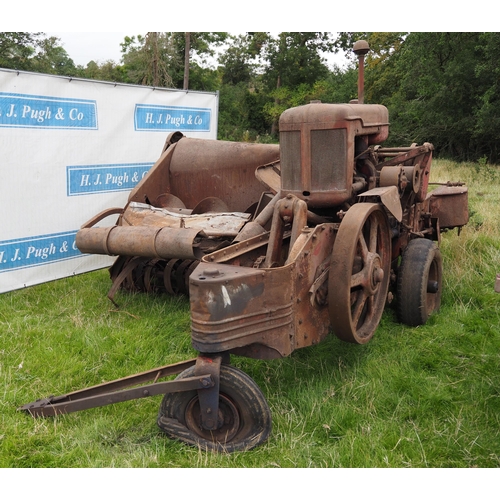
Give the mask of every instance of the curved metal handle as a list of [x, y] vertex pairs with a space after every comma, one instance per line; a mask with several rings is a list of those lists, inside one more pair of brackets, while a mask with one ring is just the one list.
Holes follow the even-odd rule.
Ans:
[[88, 228], [92, 227], [93, 226], [101, 220], [111, 215], [118, 214], [123, 214], [124, 210], [123, 208], [111, 208], [103, 211], [96, 215], [91, 219], [81, 226], [81, 229]]

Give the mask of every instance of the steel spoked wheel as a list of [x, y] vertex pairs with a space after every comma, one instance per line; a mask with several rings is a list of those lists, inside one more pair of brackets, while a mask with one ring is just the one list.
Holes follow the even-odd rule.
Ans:
[[328, 295], [330, 319], [334, 333], [342, 340], [360, 344], [368, 342], [373, 335], [380, 321], [385, 305], [390, 277], [391, 245], [390, 230], [386, 214], [379, 204], [359, 203], [350, 208], [342, 220], [334, 243], [329, 274]]
[[[191, 391], [165, 394], [160, 407], [158, 418], [158, 425], [171, 437], [206, 450], [231, 452], [248, 450], [266, 441], [272, 428], [270, 409], [264, 396], [259, 388], [251, 378], [242, 371], [227, 365], [222, 365], [220, 372], [220, 385], [218, 427], [215, 431], [204, 429], [201, 424], [200, 406], [197, 391]], [[195, 367], [191, 367], [180, 374], [177, 378], [180, 379], [194, 376]]]
[[397, 309], [399, 320], [410, 326], [416, 326], [425, 324], [431, 314], [439, 309], [441, 301], [442, 285], [442, 258], [438, 247], [433, 241], [421, 238], [410, 241], [403, 254], [401, 264], [398, 271], [397, 292]]

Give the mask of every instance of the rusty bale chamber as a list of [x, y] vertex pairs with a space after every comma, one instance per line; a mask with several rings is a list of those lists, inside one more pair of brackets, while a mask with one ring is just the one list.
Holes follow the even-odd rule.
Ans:
[[[159, 159], [140, 183], [130, 193], [127, 205], [123, 210], [112, 209], [97, 216], [85, 224], [77, 234], [76, 243], [82, 253], [89, 253], [158, 259], [187, 259], [198, 260], [215, 246], [202, 244], [204, 240], [223, 239], [230, 242], [248, 220], [262, 193], [264, 187], [255, 176], [255, 169], [260, 165], [276, 162], [279, 157], [279, 145], [263, 145], [188, 138], [176, 133], [169, 136]], [[94, 227], [109, 213], [120, 213], [118, 220], [113, 227]]]
[[[129, 201], [144, 202], [156, 206], [164, 206], [161, 201], [168, 195], [172, 195], [180, 199], [185, 207], [192, 209], [205, 198], [213, 197], [222, 200], [230, 211], [243, 212], [258, 200], [263, 190], [263, 185], [255, 178], [255, 170], [257, 166], [277, 161], [279, 157], [279, 146], [258, 144], [198, 139], [183, 137], [179, 138], [170, 136], [160, 158], [147, 175], [130, 194]], [[171, 139], [177, 139], [176, 143], [170, 144]]]

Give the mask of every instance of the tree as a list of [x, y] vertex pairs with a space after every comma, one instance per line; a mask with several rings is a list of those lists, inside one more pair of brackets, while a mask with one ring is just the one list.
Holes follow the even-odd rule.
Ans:
[[79, 67], [79, 75], [83, 78], [93, 79], [105, 81], [118, 82], [126, 82], [127, 78], [124, 66], [118, 64], [112, 60], [105, 61], [104, 63], [99, 64], [92, 60], [91, 60], [85, 68]]
[[393, 79], [398, 82], [397, 88], [391, 90], [387, 103], [391, 110], [397, 133], [411, 142], [419, 142], [428, 141], [434, 144], [437, 152], [459, 160], [471, 159], [479, 152], [478, 148], [479, 144], [473, 140], [473, 133], [476, 127], [475, 117], [479, 103], [486, 90], [485, 82], [478, 76], [477, 67], [484, 62], [484, 51], [480, 50], [480, 33], [457, 33], [409, 33], [393, 63]]
[[56, 37], [45, 37], [44, 33], [10, 32], [0, 32], [0, 67], [51, 74], [74, 76], [78, 75], [78, 70], [75, 66], [74, 63], [60, 43], [60, 39]]
[[40, 42], [41, 33], [17, 32], [0, 32], [0, 67], [11, 69], [28, 70], [32, 70], [32, 59], [35, 54]]
[[185, 32], [185, 42], [184, 55], [185, 53], [184, 62], [184, 72], [183, 89], [188, 91], [189, 85], [189, 78], [190, 62], [191, 40], [191, 36], [190, 32]]
[[[194, 90], [204, 90], [208, 80], [205, 65], [208, 57], [214, 54], [214, 47], [223, 43], [229, 34], [222, 32], [190, 32], [188, 37], [185, 32], [148, 32], [145, 37], [140, 36], [125, 37], [122, 47], [123, 60], [129, 82], [138, 84], [179, 88], [184, 88], [184, 75], [189, 76], [190, 87]], [[185, 45], [188, 40], [189, 46]]]
[[256, 71], [259, 65], [255, 62], [256, 54], [247, 35], [230, 36], [231, 43], [219, 57], [219, 68], [222, 74], [222, 83], [236, 85], [243, 82], [250, 85], [257, 75]]
[[269, 90], [283, 86], [292, 88], [302, 84], [310, 85], [327, 75], [328, 69], [322, 56], [322, 52], [333, 50], [333, 43], [330, 37], [330, 33], [324, 32], [281, 32], [275, 39], [267, 33], [256, 32], [247, 34], [253, 38], [251, 46], [256, 54], [262, 58], [264, 65], [263, 79]]
[[498, 63], [498, 56], [500, 52], [500, 33], [495, 32], [493, 33], [480, 33], [479, 38], [478, 52], [482, 55], [475, 69], [477, 79], [483, 83], [484, 91], [477, 102], [477, 108], [475, 112], [475, 124], [473, 134], [474, 140], [481, 144], [477, 157], [481, 157], [484, 155], [488, 156], [491, 162], [500, 163], [500, 146], [499, 142], [500, 132], [500, 67]]
[[221, 80], [219, 110], [219, 138], [229, 140], [267, 140], [271, 124], [268, 117], [264, 111], [265, 106], [271, 99], [264, 89], [258, 70], [259, 66], [255, 59], [257, 54], [252, 44], [253, 38], [246, 35], [230, 36], [230, 42], [223, 52], [218, 57], [218, 73]]
[[229, 36], [228, 32], [173, 32], [171, 34], [173, 41], [173, 47], [177, 54], [177, 59], [185, 63], [172, 68], [172, 77], [175, 88], [190, 88], [194, 90], [213, 90], [207, 82], [214, 79], [209, 76], [212, 71], [209, 67], [208, 60], [215, 56], [216, 47], [218, 47], [225, 43]]
[[328, 32], [282, 32], [275, 38], [268, 33], [260, 32], [249, 32], [250, 44], [250, 49], [255, 56], [261, 58], [263, 69], [262, 80], [266, 90], [274, 99], [274, 103], [267, 103], [265, 110], [272, 121], [271, 134], [275, 135], [277, 128], [277, 119], [283, 110], [292, 105], [304, 104], [311, 93], [312, 86], [319, 80], [324, 79], [328, 74], [328, 70], [321, 52], [331, 51], [335, 48]]
[[123, 54], [122, 58], [126, 72], [126, 78], [129, 83], [154, 86], [169, 87], [173, 87], [172, 68], [178, 65], [177, 56], [172, 38], [168, 33], [148, 32], [145, 37], [140, 35], [129, 37], [125, 37], [124, 41], [121, 45]]
[[60, 40], [56, 37], [43, 38], [38, 43], [38, 50], [32, 61], [32, 70], [43, 73], [70, 76], [76, 76], [77, 70], [73, 61], [69, 56], [64, 48], [60, 44]]

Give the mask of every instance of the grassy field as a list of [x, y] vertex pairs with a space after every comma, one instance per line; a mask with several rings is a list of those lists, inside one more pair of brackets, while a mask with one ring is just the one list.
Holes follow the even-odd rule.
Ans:
[[410, 328], [397, 323], [394, 310], [387, 308], [373, 340], [365, 346], [345, 344], [332, 335], [320, 345], [297, 351], [287, 359], [264, 361], [232, 357], [233, 364], [248, 373], [263, 390], [273, 414], [273, 431], [267, 443], [251, 451], [231, 454], [206, 453], [166, 438], [155, 423], [161, 396], [45, 419], [35, 419], [16, 410], [20, 405], [53, 394], [60, 394], [196, 356], [190, 342], [189, 302], [184, 298], [118, 293], [116, 299], [122, 307], [116, 312], [106, 296], [110, 283], [106, 269], [0, 295], [0, 417], [0, 467], [53, 467], [76, 468], [127, 467], [236, 467], [240, 468], [371, 467], [385, 468], [500, 467], [500, 295], [494, 292], [495, 275], [500, 272], [500, 170], [482, 163], [461, 165], [435, 160], [431, 181], [462, 180], [468, 184], [471, 221], [459, 236], [456, 231], [444, 234], [441, 245], [444, 261], [444, 287], [441, 311], [420, 328]]

